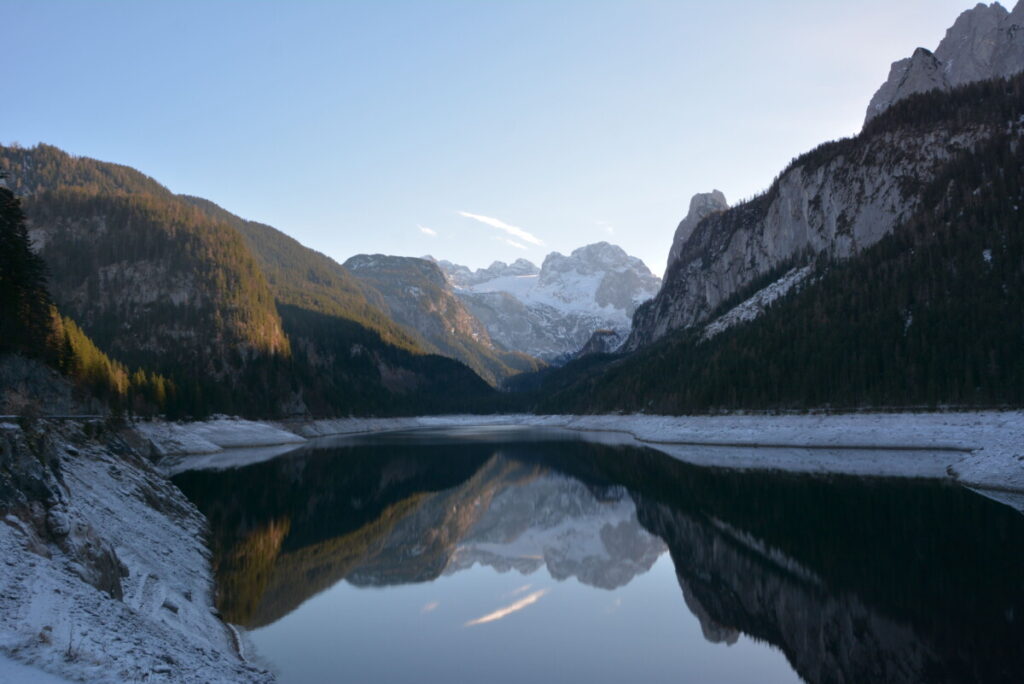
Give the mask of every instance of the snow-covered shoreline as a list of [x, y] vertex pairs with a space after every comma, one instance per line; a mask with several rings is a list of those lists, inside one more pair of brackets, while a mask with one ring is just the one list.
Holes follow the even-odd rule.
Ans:
[[[100, 441], [74, 426], [45, 425], [29, 439], [21, 440], [21, 429], [10, 424], [0, 426], [8, 439], [5, 447], [34, 440], [56, 464], [49, 494], [14, 507], [0, 522], [0, 682], [49, 682], [67, 680], [97, 682], [149, 681], [188, 682], [233, 681], [267, 682], [274, 675], [241, 657], [227, 625], [214, 613], [214, 577], [205, 538], [206, 520], [175, 486], [135, 453], [126, 441], [116, 437]], [[5, 454], [22, 464], [41, 454]]]
[[[306, 440], [342, 435], [426, 428], [485, 426], [527, 426], [576, 430], [594, 439], [640, 444], [655, 448], [683, 461], [704, 466], [870, 476], [952, 478], [970, 487], [1022, 494], [1024, 490], [1024, 411], [986, 412], [688, 416], [608, 415], [580, 416], [556, 415], [463, 415], [396, 418], [356, 418], [268, 423], [228, 419], [174, 426], [178, 449], [167, 448], [160, 439], [161, 426], [144, 432], [158, 450], [175, 454], [175, 470], [236, 465], [275, 456], [302, 443], [287, 437], [292, 434]], [[244, 444], [254, 448], [243, 450], [200, 451], [206, 458], [192, 456], [180, 446], [189, 443], [189, 434], [203, 436], [206, 443]]]

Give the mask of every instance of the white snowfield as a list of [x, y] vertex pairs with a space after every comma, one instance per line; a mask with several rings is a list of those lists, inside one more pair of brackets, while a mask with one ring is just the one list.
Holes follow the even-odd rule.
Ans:
[[45, 540], [29, 525], [11, 514], [0, 524], [0, 683], [47, 682], [59, 681], [108, 682], [144, 681], [155, 682], [272, 681], [271, 673], [238, 657], [239, 637], [212, 612], [214, 590], [209, 552], [203, 544], [205, 519], [172, 484], [148, 466], [113, 455], [95, 444], [87, 446], [64, 444], [62, 500], [69, 524], [68, 540], [89, 544], [90, 534], [98, 534], [114, 551], [128, 573], [122, 578], [123, 600], [117, 600], [83, 580], [75, 560], [54, 543]]
[[[277, 424], [265, 433], [270, 441], [256, 445], [249, 421], [214, 420], [219, 431], [238, 426], [250, 446], [279, 446], [278, 432], [287, 432], [309, 439], [345, 434], [439, 427], [504, 425], [561, 428], [582, 431], [591, 439], [647, 445], [686, 462], [704, 466], [894, 477], [953, 478], [967, 486], [1024, 495], [1024, 411], [986, 412], [688, 416], [612, 415], [580, 416], [547, 415], [455, 416], [397, 418], [353, 418]], [[223, 452], [216, 458], [181, 457], [175, 470], [239, 465], [239, 460], [260, 460], [282, 453], [283, 447], [261, 451]], [[176, 425], [176, 433], [210, 434], [209, 423]], [[148, 433], [160, 449], [157, 434]]]

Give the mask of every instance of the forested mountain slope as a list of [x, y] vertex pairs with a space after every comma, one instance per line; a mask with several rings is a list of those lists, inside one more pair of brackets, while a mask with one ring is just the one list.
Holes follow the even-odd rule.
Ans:
[[[707, 337], [705, 325], [787, 272], [794, 261], [781, 261], [716, 306], [706, 300], [674, 333], [666, 329], [658, 341], [627, 357], [587, 358], [549, 376], [534, 406], [540, 411], [567, 410], [590, 412], [632, 410], [672, 413], [741, 408], [796, 408], [828, 405], [841, 407], [940, 404], [1021, 404], [1024, 400], [1024, 155], [1024, 76], [908, 97], [870, 122], [860, 137], [826, 145], [793, 163], [799, 173], [843, 159], [846, 174], [833, 167], [829, 184], [863, 180], [880, 159], [876, 141], [900, 135], [899, 146], [936, 160], [948, 159], [928, 175], [900, 174], [894, 179], [904, 194], [915, 198], [912, 208], [879, 243], [854, 252], [826, 250], [811, 260], [811, 273], [791, 294], [770, 305], [762, 316]], [[749, 229], [748, 218], [760, 215], [781, 195], [778, 181], [766, 196], [701, 222], [695, 234], [707, 250], [703, 263], [713, 263], [737, 232]], [[664, 290], [697, 301], [679, 282], [679, 271], [667, 278]], [[636, 320], [658, 322], [658, 302]], [[966, 131], [955, 141], [945, 133], [952, 130]], [[702, 257], [691, 253], [698, 266]]]
[[437, 263], [421, 258], [376, 255], [356, 255], [345, 262], [344, 267], [367, 288], [378, 293], [381, 305], [393, 320], [416, 332], [428, 350], [462, 361], [492, 385], [497, 385], [510, 376], [525, 371], [535, 371], [544, 364], [525, 354], [504, 350], [493, 343], [486, 327], [468, 311], [465, 305], [456, 295]]
[[243, 237], [258, 261], [271, 286], [277, 301], [283, 304], [351, 320], [378, 333], [385, 342], [413, 351], [424, 351], [414, 332], [400, 325], [386, 315], [386, 307], [375, 292], [368, 293], [362, 283], [340, 264], [323, 254], [305, 246], [274, 227], [240, 218], [208, 200], [182, 195], [181, 199], [197, 207], [207, 215], [236, 229]]
[[13, 190], [23, 196], [34, 245], [50, 267], [54, 301], [120, 362], [156, 369], [176, 382], [188, 416], [217, 411], [267, 416], [314, 411], [322, 415], [410, 410], [454, 405], [434, 395], [449, 386], [463, 388], [457, 399], [474, 402], [491, 395], [488, 386], [457, 361], [427, 358], [419, 341], [368, 301], [364, 288], [339, 265], [268, 226], [245, 221], [208, 202], [175, 195], [151, 179], [127, 167], [71, 156], [50, 146], [0, 148], [0, 166]]

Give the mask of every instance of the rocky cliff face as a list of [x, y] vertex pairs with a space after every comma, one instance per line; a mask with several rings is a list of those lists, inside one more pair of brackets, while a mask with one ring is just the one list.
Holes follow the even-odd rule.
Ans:
[[486, 328], [469, 314], [454, 295], [443, 273], [437, 265], [423, 259], [376, 254], [372, 255], [355, 255], [342, 264], [359, 279], [380, 292], [384, 297], [390, 313], [396, 320], [418, 332], [424, 337], [436, 344], [449, 334], [456, 334], [476, 340], [491, 347]]
[[666, 272], [679, 257], [683, 246], [699, 223], [705, 218], [711, 214], [727, 210], [729, 206], [723, 193], [717, 189], [709, 193], [697, 193], [691, 200], [687, 216], [681, 221], [675, 232], [667, 263]]
[[633, 350], [657, 340], [672, 331], [704, 323], [719, 308], [754, 282], [781, 268], [820, 254], [845, 259], [876, 243], [920, 207], [920, 192], [958, 153], [975, 148], [995, 131], [993, 124], [975, 123], [950, 118], [928, 129], [901, 120], [863, 132], [858, 137], [824, 145], [794, 161], [763, 196], [703, 219], [679, 249], [679, 255], [666, 273], [664, 285], [656, 298], [636, 312], [632, 334], [623, 349]]
[[470, 311], [483, 322], [493, 340], [508, 349], [522, 352], [549, 361], [567, 358], [586, 344], [596, 329], [626, 330], [637, 306], [657, 293], [660, 283], [641, 260], [630, 256], [617, 246], [602, 242], [579, 248], [567, 256], [557, 253], [548, 254], [540, 269], [522, 258], [509, 266], [498, 261], [489, 268], [474, 271], [445, 262], [439, 263]]
[[691, 212], [676, 232], [663, 287], [654, 301], [638, 310], [624, 350], [633, 351], [676, 330], [704, 323], [728, 302], [750, 289], [752, 283], [786, 267], [800, 266], [818, 253], [845, 259], [874, 244], [920, 208], [920, 193], [956, 155], [975, 149], [1009, 121], [995, 123], [986, 115], [949, 116], [923, 126], [911, 115], [875, 119], [901, 99], [937, 89], [945, 91], [975, 81], [1014, 74], [1024, 69], [1024, 5], [1021, 1], [1011, 14], [998, 4], [979, 5], [961, 15], [934, 53], [919, 48], [911, 58], [895, 63], [889, 79], [876, 94], [867, 113], [870, 124], [857, 137], [823, 145], [795, 160], [762, 196], [726, 211], [720, 194], [698, 195], [691, 204]]
[[886, 110], [896, 102], [914, 94], [936, 89], [946, 90], [967, 83], [1001, 77], [1011, 76], [1024, 70], [1024, 2], [1019, 2], [1011, 14], [998, 3], [987, 5], [980, 3], [973, 8], [962, 13], [933, 53], [919, 47], [911, 57], [893, 63], [887, 80], [876, 93], [869, 104], [865, 121], [869, 121]]

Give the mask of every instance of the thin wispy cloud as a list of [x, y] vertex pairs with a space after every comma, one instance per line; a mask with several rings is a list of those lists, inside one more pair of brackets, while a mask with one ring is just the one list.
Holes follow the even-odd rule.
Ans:
[[507, 223], [499, 219], [482, 215], [475, 214], [464, 211], [458, 211], [457, 213], [464, 217], [472, 219], [489, 226], [505, 232], [510, 235], [523, 241], [538, 246], [543, 246], [544, 242], [533, 234], [519, 227]]
[[424, 614], [432, 612], [438, 608], [440, 604], [439, 601], [433, 601], [424, 605], [421, 609], [421, 613]]
[[605, 232], [609, 235], [614, 235], [615, 229], [613, 225], [606, 221], [597, 221], [596, 224]]
[[547, 593], [548, 589], [543, 589], [532, 593], [517, 601], [509, 605], [476, 619], [466, 622], [464, 626], [469, 627], [492, 622], [500, 620], [537, 602], [541, 597]]
[[519, 587], [504, 595], [504, 597], [509, 597], [518, 595], [524, 593], [532, 588], [533, 584], [527, 584]]
[[502, 241], [506, 244], [515, 248], [524, 250], [528, 249], [527, 246], [510, 239], [503, 239]]
[[437, 237], [438, 235], [437, 231], [419, 224], [417, 224], [417, 228], [421, 233], [430, 237]]

